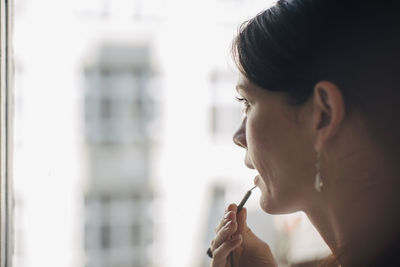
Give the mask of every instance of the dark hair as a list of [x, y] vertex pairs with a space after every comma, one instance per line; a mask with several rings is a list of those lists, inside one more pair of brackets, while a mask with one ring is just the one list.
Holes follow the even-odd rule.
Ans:
[[365, 110], [376, 110], [376, 105], [379, 101], [376, 97], [383, 96], [382, 92], [388, 93], [392, 96], [398, 96], [400, 81], [400, 11], [398, 1], [346, 0], [280, 0], [272, 7], [260, 13], [250, 20], [242, 24], [232, 46], [233, 57], [239, 69], [250, 81], [267, 90], [283, 92], [287, 94], [291, 104], [302, 104], [312, 95], [315, 84], [322, 80], [328, 80], [337, 84], [344, 96], [346, 108], [356, 106]]

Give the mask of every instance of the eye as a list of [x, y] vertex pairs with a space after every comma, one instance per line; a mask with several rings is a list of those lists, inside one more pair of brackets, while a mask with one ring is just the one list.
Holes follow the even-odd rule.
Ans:
[[243, 104], [243, 111], [245, 114], [248, 110], [250, 106], [250, 105], [247, 99], [242, 97], [236, 96], [236, 98], [235, 96], [236, 100]]

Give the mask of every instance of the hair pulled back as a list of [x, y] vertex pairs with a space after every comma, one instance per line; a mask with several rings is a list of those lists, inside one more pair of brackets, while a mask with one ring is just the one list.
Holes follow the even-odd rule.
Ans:
[[280, 0], [272, 7], [260, 13], [250, 20], [242, 24], [234, 41], [232, 49], [233, 57], [239, 69], [250, 81], [267, 90], [283, 92], [287, 95], [291, 104], [301, 104], [307, 101], [312, 94], [315, 85], [318, 81], [325, 80], [331, 81], [338, 85], [344, 97], [346, 108], [355, 106], [367, 111], [376, 110], [377, 98], [390, 95], [389, 99], [399, 95], [400, 73], [400, 18], [398, 14], [400, 5], [397, 1], [347, 0]]

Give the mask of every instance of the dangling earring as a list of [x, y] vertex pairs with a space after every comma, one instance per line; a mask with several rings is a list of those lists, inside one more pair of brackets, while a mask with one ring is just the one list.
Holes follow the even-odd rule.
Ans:
[[321, 152], [317, 152], [316, 172], [315, 183], [314, 185], [317, 192], [322, 192], [323, 184], [320, 172], [321, 164]]

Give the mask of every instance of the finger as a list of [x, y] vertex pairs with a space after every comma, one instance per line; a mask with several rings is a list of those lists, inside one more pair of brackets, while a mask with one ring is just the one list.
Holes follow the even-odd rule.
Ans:
[[223, 217], [219, 224], [215, 229], [215, 233], [216, 233], [226, 224], [229, 219], [235, 219], [236, 221], [236, 217], [237, 205], [233, 203], [231, 203], [226, 209]]
[[232, 210], [230, 210], [225, 213], [223, 218], [221, 220], [219, 224], [215, 229], [215, 233], [219, 233], [218, 232], [227, 222], [231, 220], [236, 221], [236, 211]]
[[240, 235], [236, 235], [232, 237], [232, 239], [226, 241], [219, 246], [213, 253], [213, 262], [212, 266], [219, 266], [216, 264], [220, 262], [221, 266], [225, 266], [221, 264], [225, 264], [229, 253], [239, 246], [242, 242], [242, 236]]
[[219, 232], [217, 232], [217, 234], [215, 238], [213, 239], [211, 247], [212, 251], [213, 251], [219, 247], [222, 243], [230, 239], [230, 237], [234, 235], [237, 230], [237, 222], [232, 220], [231, 220], [227, 222], [225, 226], [221, 228]]
[[229, 211], [233, 211], [231, 210], [236, 211], [237, 211], [237, 205], [234, 203], [230, 203], [232, 204], [229, 204], [225, 211], [225, 212]]

